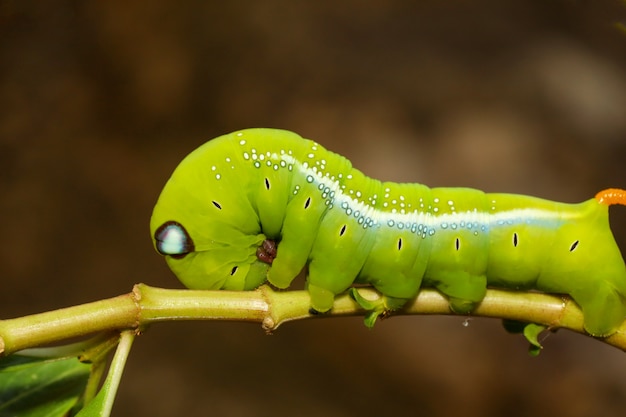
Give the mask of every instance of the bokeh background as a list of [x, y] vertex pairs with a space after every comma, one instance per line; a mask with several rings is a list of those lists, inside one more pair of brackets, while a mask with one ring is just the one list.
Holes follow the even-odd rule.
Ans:
[[[279, 127], [292, 130], [346, 156], [366, 174], [385, 180], [422, 182], [434, 186], [469, 186], [485, 190], [523, 193], [570, 202], [583, 201], [608, 186], [626, 186], [626, 33], [618, 27], [626, 21], [624, 4], [617, 1], [384, 1], [295, 2], [291, 1], [168, 2], [163, 0], [125, 2], [0, 0], [0, 278], [0, 317], [7, 318], [87, 302], [128, 292], [136, 281], [171, 288], [181, 287], [151, 246], [148, 230], [150, 211], [166, 179], [182, 157], [209, 138], [244, 127]], [[358, 317], [285, 324], [272, 336], [264, 336], [260, 326], [240, 323], [170, 323], [156, 325], [136, 341], [114, 411], [116, 416], [362, 416], [407, 415], [440, 416], [617, 416], [626, 413], [626, 362], [624, 353], [594, 340], [563, 331], [549, 337], [539, 358], [529, 358], [523, 338], [506, 334], [497, 320], [473, 319], [466, 328], [463, 317], [412, 317], [394, 317], [367, 331]], [[612, 227], [621, 246], [626, 249], [626, 209], [612, 210]]]

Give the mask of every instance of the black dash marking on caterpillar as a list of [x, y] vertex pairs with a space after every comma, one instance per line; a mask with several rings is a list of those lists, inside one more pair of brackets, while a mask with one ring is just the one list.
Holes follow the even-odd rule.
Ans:
[[517, 247], [518, 245], [518, 235], [516, 231], [513, 235], [513, 243], [514, 247]]
[[455, 243], [455, 247], [457, 251], [460, 249], [460, 240], [457, 236]]
[[232, 276], [233, 275], [237, 272], [238, 268], [237, 266], [234, 266], [231, 271], [230, 275]]
[[265, 178], [265, 186], [268, 191], [270, 188], [270, 183], [268, 178]]
[[304, 209], [308, 209], [308, 206], [309, 208], [311, 202], [311, 198], [309, 197], [308, 197], [305, 203], [304, 208]]
[[569, 249], [570, 252], [572, 252], [578, 247], [579, 243], [579, 241], [577, 240], [573, 242]]
[[340, 232], [339, 236], [343, 236], [346, 230], [347, 225], [344, 224], [341, 229]]
[[217, 208], [221, 210], [222, 209], [221, 205], [217, 202], [216, 201], [212, 201], [212, 204]]
[[402, 246], [402, 238], [399, 238], [398, 241], [398, 246], [397, 244], [398, 250], [401, 250]]

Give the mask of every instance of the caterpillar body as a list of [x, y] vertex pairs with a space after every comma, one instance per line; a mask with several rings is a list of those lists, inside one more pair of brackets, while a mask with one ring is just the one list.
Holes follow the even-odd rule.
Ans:
[[248, 129], [221, 136], [202, 145], [183, 160], [167, 182], [154, 209], [150, 225], [154, 246], [185, 286], [194, 289], [251, 290], [267, 281], [279, 288], [287, 288], [302, 269], [308, 265], [307, 285], [313, 309], [324, 313], [332, 307], [335, 296], [357, 283], [372, 285], [391, 301], [387, 305], [397, 308], [416, 295], [422, 286], [434, 287], [448, 297], [453, 312], [468, 313], [483, 299], [487, 287], [538, 291], [570, 295], [583, 309], [585, 330], [596, 337], [613, 334], [626, 316], [626, 267], [608, 224], [608, 206], [626, 203], [626, 190], [609, 189], [580, 204], [566, 204], [522, 195], [487, 193], [471, 188], [430, 188], [421, 184], [383, 182], [366, 177], [345, 158], [291, 132], [273, 129]]

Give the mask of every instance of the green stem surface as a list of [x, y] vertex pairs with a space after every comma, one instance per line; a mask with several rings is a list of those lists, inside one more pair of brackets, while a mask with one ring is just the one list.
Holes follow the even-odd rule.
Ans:
[[[0, 321], [0, 355], [7, 355], [23, 349], [44, 345], [108, 330], [120, 330], [131, 329], [139, 332], [145, 327], [155, 322], [179, 320], [227, 320], [259, 322], [268, 333], [276, 329], [283, 323], [306, 318], [361, 315], [366, 314], [348, 294], [337, 296], [333, 309], [327, 314], [311, 315], [309, 311], [310, 301], [307, 291], [275, 291], [267, 285], [253, 291], [207, 291], [163, 289], [137, 283], [131, 293], [108, 299], [53, 311]], [[471, 315], [475, 316], [508, 319], [534, 323], [554, 328], [564, 328], [584, 334], [582, 313], [578, 306], [568, 297], [543, 294], [495, 290], [488, 290], [486, 297]], [[451, 315], [447, 300], [436, 290], [423, 289], [418, 296], [404, 308], [393, 314], [428, 314]], [[626, 351], [626, 323], [612, 336], [600, 340]], [[367, 299], [378, 300], [382, 296], [371, 288], [361, 288], [358, 292]]]

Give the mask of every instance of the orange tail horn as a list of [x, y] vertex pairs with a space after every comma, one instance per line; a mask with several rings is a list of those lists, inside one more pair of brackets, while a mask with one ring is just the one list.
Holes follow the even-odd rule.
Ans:
[[622, 205], [626, 205], [626, 190], [619, 189], [615, 188], [611, 188], [598, 192], [595, 196], [596, 200], [601, 204], [610, 205], [615, 205], [617, 204]]

